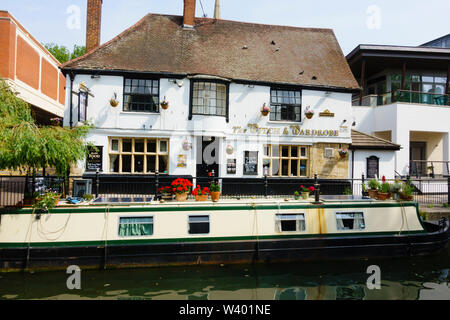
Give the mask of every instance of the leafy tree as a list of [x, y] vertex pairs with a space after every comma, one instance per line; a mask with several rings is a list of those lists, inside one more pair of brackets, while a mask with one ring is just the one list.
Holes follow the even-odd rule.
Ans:
[[53, 43], [47, 43], [49, 44], [44, 44], [45, 48], [61, 63], [64, 63], [74, 59], [83, 55], [86, 53], [86, 47], [84, 46], [74, 45], [73, 51], [71, 52], [66, 48], [68, 47], [58, 45]]
[[63, 176], [67, 173], [71, 166], [77, 162], [84, 159], [87, 153], [87, 147], [85, 139], [91, 127], [90, 125], [85, 125], [73, 128], [65, 128], [53, 126], [47, 126], [39, 127], [35, 122], [31, 114], [31, 110], [28, 104], [16, 96], [5, 82], [0, 80], [0, 170], [8, 169], [11, 170], [35, 170], [39, 168], [48, 167], [54, 167], [58, 175]]

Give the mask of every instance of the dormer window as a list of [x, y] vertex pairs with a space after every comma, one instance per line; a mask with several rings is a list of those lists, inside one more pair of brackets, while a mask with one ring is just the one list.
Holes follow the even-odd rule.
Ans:
[[159, 113], [159, 80], [135, 79], [126, 78], [124, 82], [124, 102], [123, 111], [128, 112], [138, 112], [155, 113]]
[[215, 116], [226, 117], [228, 121], [228, 101], [229, 85], [225, 83], [213, 81], [191, 80], [191, 89], [190, 120], [192, 119], [192, 115]]

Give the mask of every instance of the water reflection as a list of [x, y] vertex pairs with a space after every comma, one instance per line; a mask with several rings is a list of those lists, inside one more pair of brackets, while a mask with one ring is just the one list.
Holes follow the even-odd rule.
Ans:
[[[449, 275], [450, 255], [446, 252], [438, 257], [376, 261], [359, 261], [332, 263], [286, 264], [276, 265], [199, 267], [121, 270], [97, 271], [82, 271], [81, 291], [69, 291], [66, 286], [67, 274], [63, 272], [25, 274], [0, 274], [0, 299], [10, 300], [25, 299], [78, 300], [100, 299], [105, 300], [141, 299], [162, 300], [391, 300], [450, 299]], [[378, 265], [381, 269], [381, 290], [369, 290], [365, 284], [369, 276], [366, 272], [369, 265]]]

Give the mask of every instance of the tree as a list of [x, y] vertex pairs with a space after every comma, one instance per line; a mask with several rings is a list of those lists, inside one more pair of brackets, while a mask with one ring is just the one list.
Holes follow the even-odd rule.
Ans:
[[56, 44], [52, 43], [47, 43], [49, 44], [44, 44], [45, 48], [61, 63], [65, 63], [83, 55], [86, 53], [86, 47], [84, 46], [74, 45], [73, 50], [71, 53], [65, 46], [60, 46]]
[[31, 110], [28, 104], [16, 96], [8, 85], [4, 81], [0, 80], [0, 169], [34, 171], [39, 168], [50, 167], [54, 167], [58, 175], [65, 176], [72, 165], [85, 158], [88, 146], [84, 141], [91, 127], [90, 125], [85, 125], [73, 128], [65, 128], [53, 126], [45, 126], [39, 127], [35, 122], [31, 114]]

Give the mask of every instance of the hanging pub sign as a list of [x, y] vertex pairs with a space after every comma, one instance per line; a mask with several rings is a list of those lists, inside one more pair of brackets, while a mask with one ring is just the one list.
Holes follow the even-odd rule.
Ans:
[[86, 171], [91, 172], [96, 172], [97, 170], [102, 173], [103, 169], [103, 146], [96, 146], [95, 148], [93, 147], [88, 147], [88, 153], [86, 163]]
[[245, 152], [244, 165], [244, 175], [258, 175], [258, 152], [253, 152], [247, 151]]

